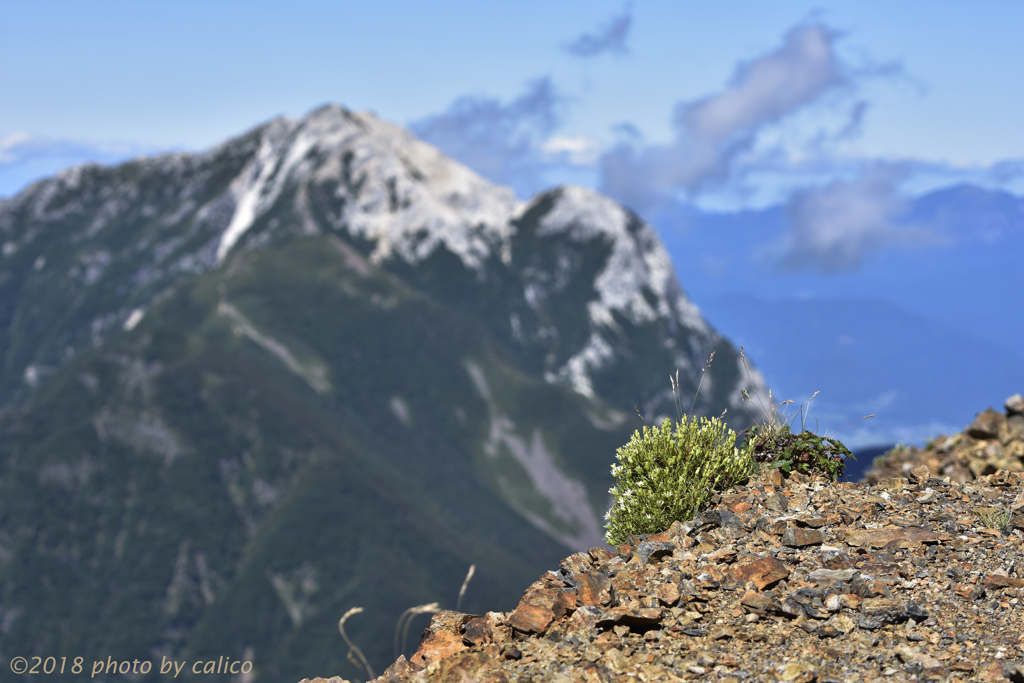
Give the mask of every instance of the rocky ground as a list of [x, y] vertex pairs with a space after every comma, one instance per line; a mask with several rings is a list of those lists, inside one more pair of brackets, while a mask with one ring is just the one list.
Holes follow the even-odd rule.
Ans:
[[1006, 415], [986, 409], [963, 434], [939, 438], [926, 449], [903, 449], [876, 463], [863, 484], [769, 471], [712, 499], [710, 508], [689, 522], [676, 522], [662, 533], [634, 538], [612, 552], [600, 547], [571, 555], [529, 587], [514, 612], [473, 615], [447, 611], [435, 614], [411, 659], [399, 658], [376, 682], [439, 681], [537, 682], [604, 681], [819, 681], [1024, 681], [1024, 449], [1024, 400], [1018, 395], [1006, 401]]
[[865, 475], [866, 483], [876, 483], [888, 478], [902, 476], [920, 464], [926, 464], [935, 476], [942, 477], [949, 476], [952, 481], [964, 483], [1001, 469], [1013, 472], [1024, 472], [1024, 396], [1018, 394], [1007, 399], [1005, 403], [1005, 413], [1000, 413], [990, 407], [978, 414], [973, 422], [962, 432], [951, 436], [941, 435], [931, 440], [923, 450], [913, 446], [894, 450], [875, 460], [871, 469]]

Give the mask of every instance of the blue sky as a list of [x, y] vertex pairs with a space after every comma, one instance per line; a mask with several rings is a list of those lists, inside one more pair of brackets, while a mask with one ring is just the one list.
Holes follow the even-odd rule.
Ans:
[[[899, 171], [901, 188], [925, 187], [959, 177], [1014, 188], [1020, 181], [1014, 160], [1024, 159], [1024, 139], [1014, 127], [1024, 118], [1024, 93], [1014, 86], [1024, 49], [1017, 33], [1024, 10], [1019, 4], [740, 2], [570, 2], [554, 3], [249, 1], [125, 0], [2, 2], [0, 11], [0, 196], [10, 195], [31, 179], [81, 160], [108, 161], [170, 149], [200, 150], [278, 115], [300, 116], [324, 102], [336, 102], [410, 126], [432, 120], [440, 142], [445, 138], [437, 120], [461, 101], [463, 115], [484, 115], [477, 152], [489, 152], [492, 174], [526, 194], [548, 183], [569, 180], [600, 186], [627, 201], [643, 201], [609, 179], [599, 160], [627, 144], [644, 168], [681, 151], [678, 111], [724, 94], [744, 70], [780, 51], [800, 28], [821, 30], [833, 72], [738, 133], [740, 150], [706, 176], [681, 169], [662, 174], [663, 190], [692, 202], [733, 207], [775, 201], [803, 183], [862, 172], [865, 165], [913, 162], [913, 172]], [[545, 87], [548, 100], [525, 101]], [[492, 122], [479, 110], [490, 103]]]

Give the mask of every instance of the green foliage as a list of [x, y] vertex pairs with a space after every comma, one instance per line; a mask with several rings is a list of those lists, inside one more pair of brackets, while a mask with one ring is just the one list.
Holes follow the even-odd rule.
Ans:
[[1023, 491], [1015, 499], [1013, 503], [1001, 506], [986, 508], [982, 508], [975, 511], [979, 518], [986, 527], [996, 529], [1005, 530], [1013, 516], [1016, 508], [1020, 508], [1020, 502], [1024, 493]]
[[666, 529], [673, 521], [691, 519], [716, 488], [725, 488], [745, 480], [752, 472], [753, 466], [748, 454], [735, 447], [736, 434], [719, 419], [691, 419], [684, 414], [673, 431], [671, 420], [666, 418], [660, 428], [644, 426], [642, 431], [636, 431], [628, 444], [617, 450], [617, 463], [611, 468], [617, 484], [609, 490], [616, 500], [606, 516], [606, 540], [612, 544], [622, 543], [631, 535], [657, 532]]
[[[762, 416], [762, 422], [754, 424], [745, 431], [745, 450], [757, 467], [777, 468], [787, 475], [794, 471], [804, 474], [826, 475], [836, 482], [844, 471], [846, 458], [856, 459], [846, 446], [837, 439], [815, 433], [805, 428], [805, 409], [809, 415], [809, 406], [818, 393], [814, 393], [806, 404], [802, 404], [799, 409], [801, 431], [796, 434], [792, 432], [789, 419], [779, 414], [776, 409], [794, 402], [790, 400], [775, 404], [769, 391], [767, 407], [757, 395], [758, 408]], [[743, 347], [740, 348], [740, 359], [749, 377]], [[740, 393], [745, 401], [751, 400], [744, 388]], [[873, 414], [859, 419], [872, 418]]]
[[1008, 506], [1000, 507], [988, 508], [977, 510], [976, 513], [984, 525], [988, 528], [998, 529], [1002, 530], [1007, 527], [1014, 511]]
[[778, 468], [788, 475], [792, 470], [804, 474], [824, 474], [836, 482], [843, 472], [845, 467], [845, 458], [857, 459], [840, 441], [805, 430], [797, 434], [791, 432], [789, 425], [767, 428], [763, 425], [755, 425], [748, 430], [746, 449], [754, 463], [771, 468]]

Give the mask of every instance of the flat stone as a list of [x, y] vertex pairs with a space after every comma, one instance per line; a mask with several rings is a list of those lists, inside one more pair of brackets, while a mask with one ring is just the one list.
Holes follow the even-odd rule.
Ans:
[[578, 578], [578, 576], [586, 573], [591, 569], [592, 563], [590, 555], [584, 552], [578, 552], [569, 556], [561, 561], [560, 566], [561, 570], [567, 575], [574, 578]]
[[822, 544], [824, 540], [822, 532], [816, 529], [805, 529], [798, 527], [788, 527], [782, 537], [782, 544], [789, 547], [803, 547]]
[[819, 529], [827, 524], [826, 518], [818, 516], [806, 515], [795, 518], [796, 524], [802, 527], [809, 527], [815, 529]]
[[416, 670], [420, 670], [435, 662], [450, 656], [467, 648], [461, 636], [446, 630], [440, 630], [427, 635], [409, 661], [410, 665]]
[[808, 574], [808, 579], [821, 583], [824, 582], [850, 582], [860, 573], [855, 569], [850, 569], [836, 570], [823, 568], [814, 570]]
[[740, 600], [740, 604], [750, 611], [761, 614], [765, 614], [773, 608], [774, 602], [770, 596], [753, 591], [749, 591], [744, 594]]
[[856, 547], [866, 547], [883, 548], [892, 541], [898, 541], [898, 548], [912, 548], [924, 543], [929, 543], [949, 540], [949, 535], [936, 533], [929, 530], [916, 527], [886, 527], [878, 529], [850, 530], [846, 532], [845, 541], [848, 545]]
[[621, 625], [650, 626], [657, 625], [662, 621], [664, 613], [661, 608], [616, 607], [604, 612], [597, 622], [597, 626]]
[[912, 618], [919, 622], [927, 618], [927, 613], [914, 603], [910, 602], [905, 603], [892, 598], [865, 598], [861, 606], [861, 617], [857, 624], [862, 628], [873, 630], [888, 624], [895, 624], [904, 622]]
[[526, 593], [513, 613], [506, 622], [518, 631], [526, 633], [543, 633], [553, 621], [560, 619], [575, 607], [575, 599], [570, 597], [562, 590], [541, 589]]
[[582, 577], [582, 582], [577, 591], [576, 601], [579, 606], [595, 606], [600, 605], [608, 607], [614, 606], [616, 601], [615, 592], [610, 578], [601, 573], [592, 571]]
[[696, 519], [703, 525], [715, 527], [729, 527], [738, 528], [742, 527], [742, 521], [736, 513], [727, 509], [722, 510], [712, 510], [699, 514]]
[[755, 560], [734, 564], [726, 573], [740, 585], [745, 585], [746, 581], [752, 581], [759, 590], [763, 590], [779, 581], [787, 578], [790, 574], [790, 570], [781, 561], [766, 555]]
[[652, 561], [656, 561], [664, 557], [672, 555], [675, 548], [674, 544], [670, 542], [648, 540], [639, 544], [635, 551], [637, 556], [644, 565]]
[[984, 577], [983, 582], [985, 586], [993, 588], [1020, 588], [1024, 587], [1024, 579], [1015, 578], [996, 573], [991, 573]]

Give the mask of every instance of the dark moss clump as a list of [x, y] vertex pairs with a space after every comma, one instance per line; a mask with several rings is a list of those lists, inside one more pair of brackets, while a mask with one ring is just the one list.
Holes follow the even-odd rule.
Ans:
[[755, 425], [748, 430], [746, 442], [753, 461], [760, 466], [780, 469], [786, 476], [793, 471], [808, 475], [817, 474], [828, 476], [834, 481], [838, 480], [844, 471], [846, 458], [857, 459], [840, 441], [805, 430], [794, 435], [787, 424], [778, 427], [759, 425]]

